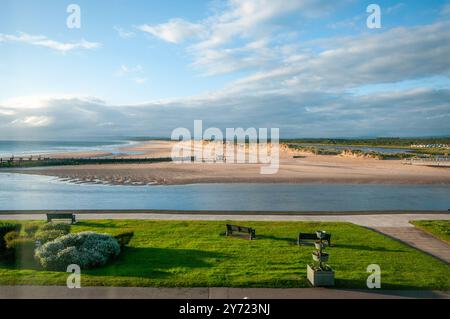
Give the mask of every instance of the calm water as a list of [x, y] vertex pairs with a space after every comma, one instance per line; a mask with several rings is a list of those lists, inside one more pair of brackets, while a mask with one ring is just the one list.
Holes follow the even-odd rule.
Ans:
[[0, 141], [0, 157], [9, 157], [12, 155], [16, 156], [50, 154], [54, 153], [71, 152], [98, 151], [102, 152], [117, 153], [117, 148], [126, 146], [131, 142], [123, 141], [110, 141], [88, 142], [66, 141]]
[[330, 211], [387, 210], [447, 210], [450, 206], [450, 186], [426, 185], [402, 186], [392, 185], [331, 185], [259, 184], [211, 184], [172, 186], [126, 186], [80, 185], [60, 182], [53, 177], [0, 173], [0, 210], [47, 209], [160, 209], [183, 210], [250, 210], [273, 211]]

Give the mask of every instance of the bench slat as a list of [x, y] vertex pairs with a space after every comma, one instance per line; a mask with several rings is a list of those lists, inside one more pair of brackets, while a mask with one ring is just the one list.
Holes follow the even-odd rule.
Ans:
[[54, 219], [67, 220], [71, 220], [72, 225], [73, 224], [76, 223], [76, 217], [74, 214], [70, 213], [47, 213], [47, 222], [51, 222]]
[[226, 235], [228, 236], [233, 234], [233, 232], [249, 233], [249, 239], [251, 240], [255, 238], [256, 237], [255, 232], [255, 230], [249, 227], [240, 226], [227, 224], [226, 226], [227, 230]]

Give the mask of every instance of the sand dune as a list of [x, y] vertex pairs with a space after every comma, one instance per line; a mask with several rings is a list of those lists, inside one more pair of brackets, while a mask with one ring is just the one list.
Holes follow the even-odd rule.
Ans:
[[[327, 156], [306, 154], [301, 158], [293, 158], [293, 153], [281, 148], [280, 153], [280, 166], [277, 174], [269, 175], [260, 175], [260, 169], [264, 164], [204, 163], [182, 163], [124, 164], [69, 166], [51, 167], [14, 170], [8, 170], [15, 172], [55, 176], [71, 180], [90, 182], [97, 182], [101, 181], [114, 184], [181, 184], [204, 183], [377, 183], [400, 184], [450, 184], [450, 169], [430, 167], [405, 165], [399, 160], [380, 160], [364, 158], [350, 158], [335, 156]], [[126, 150], [142, 152], [138, 155], [127, 155], [131, 157], [170, 157], [173, 142], [165, 141], [152, 141], [133, 146]]]

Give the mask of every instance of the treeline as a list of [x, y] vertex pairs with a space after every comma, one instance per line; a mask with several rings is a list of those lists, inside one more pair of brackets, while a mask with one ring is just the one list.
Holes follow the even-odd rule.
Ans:
[[281, 140], [281, 142], [286, 143], [309, 144], [335, 145], [354, 146], [376, 146], [381, 147], [385, 146], [392, 147], [409, 147], [414, 144], [450, 144], [450, 137], [421, 138], [403, 138], [385, 137], [387, 138], [379, 137], [381, 138], [363, 139], [339, 139], [317, 138], [286, 139]]
[[411, 153], [389, 153], [389, 154], [373, 151], [351, 150], [346, 150], [324, 149], [319, 147], [309, 146], [304, 146], [289, 144], [288, 145], [289, 148], [303, 151], [310, 152], [316, 155], [340, 155], [346, 152], [356, 155], [367, 156], [367, 157], [376, 158], [381, 160], [398, 159], [405, 159], [415, 157], [419, 154]]

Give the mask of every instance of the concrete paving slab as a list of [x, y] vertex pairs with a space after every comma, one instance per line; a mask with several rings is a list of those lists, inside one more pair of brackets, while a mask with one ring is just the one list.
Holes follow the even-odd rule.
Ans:
[[411, 227], [371, 227], [375, 230], [383, 234], [400, 241], [417, 249], [427, 253], [445, 262], [450, 265], [450, 245], [419, 229]]

